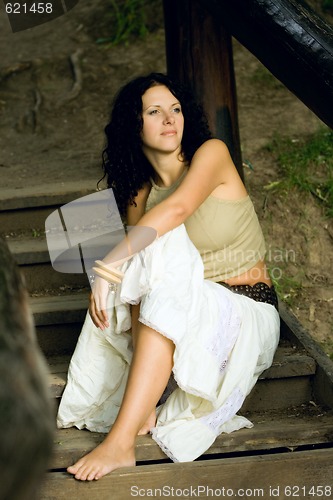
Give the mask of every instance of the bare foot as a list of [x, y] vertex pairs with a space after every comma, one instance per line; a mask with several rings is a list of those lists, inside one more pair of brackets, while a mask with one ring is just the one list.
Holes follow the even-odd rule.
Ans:
[[154, 409], [152, 413], [150, 415], [145, 423], [140, 430], [139, 429], [138, 435], [144, 435], [149, 434], [150, 430], [155, 426], [156, 422], [156, 410]]
[[135, 460], [134, 447], [130, 447], [129, 449], [122, 449], [118, 446], [113, 445], [109, 442], [104, 441], [91, 452], [80, 459], [74, 465], [67, 468], [67, 472], [74, 475], [77, 480], [88, 481], [97, 480], [105, 475], [121, 467], [135, 466]]

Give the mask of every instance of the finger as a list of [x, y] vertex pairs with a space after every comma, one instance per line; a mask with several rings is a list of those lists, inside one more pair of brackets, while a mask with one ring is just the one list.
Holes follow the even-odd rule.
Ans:
[[101, 326], [99, 326], [103, 329], [109, 326], [108, 318], [106, 312], [107, 311], [102, 311], [96, 310], [95, 313], [95, 317]]
[[102, 318], [104, 325], [108, 327], [109, 325], [108, 315], [106, 310], [101, 310], [100, 313], [100, 317]]
[[93, 322], [96, 327], [102, 329], [100, 330], [104, 330], [105, 326], [104, 324], [103, 317], [100, 318], [100, 317], [96, 308], [96, 304], [93, 296], [92, 293], [90, 297], [89, 312], [90, 316]]

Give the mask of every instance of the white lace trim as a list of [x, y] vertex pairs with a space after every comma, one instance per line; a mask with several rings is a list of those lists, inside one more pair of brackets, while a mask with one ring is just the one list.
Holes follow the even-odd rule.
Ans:
[[241, 320], [236, 311], [234, 306], [228, 298], [224, 294], [220, 301], [219, 319], [216, 331], [213, 337], [209, 337], [207, 340], [206, 348], [217, 360], [221, 372], [223, 372], [227, 365], [229, 355], [239, 335]]
[[151, 431], [152, 437], [154, 440], [162, 450], [172, 461], [177, 463], [179, 462], [169, 449], [165, 445], [157, 436], [157, 431], [159, 430], [155, 427], [156, 428], [152, 428]]
[[218, 436], [220, 433], [219, 429], [221, 425], [222, 425], [233, 417], [241, 407], [244, 401], [245, 397], [242, 391], [237, 387], [233, 391], [222, 406], [216, 410], [209, 414], [204, 416], [199, 419], [203, 424], [210, 428], [210, 430]]

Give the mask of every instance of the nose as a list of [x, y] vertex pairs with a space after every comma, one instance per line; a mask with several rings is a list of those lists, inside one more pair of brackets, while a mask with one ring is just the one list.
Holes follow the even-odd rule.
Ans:
[[165, 114], [164, 119], [164, 124], [173, 124], [174, 122], [174, 116], [173, 114], [168, 112], [168, 113]]

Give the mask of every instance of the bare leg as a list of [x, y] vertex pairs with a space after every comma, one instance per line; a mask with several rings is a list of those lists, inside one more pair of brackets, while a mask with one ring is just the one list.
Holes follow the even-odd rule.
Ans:
[[150, 433], [151, 429], [155, 426], [157, 418], [156, 415], [156, 409], [154, 408], [152, 412], [148, 417], [146, 421], [138, 432], [138, 435], [146, 435]]
[[135, 458], [134, 449], [136, 436], [153, 411], [166, 386], [172, 370], [173, 360], [174, 344], [151, 328], [139, 323], [136, 337], [135, 348], [126, 389], [118, 416], [111, 430], [101, 445], [67, 469], [76, 479], [85, 480], [91, 480], [98, 479], [118, 468], [135, 465]]
[[[138, 320], [140, 312], [140, 304], [131, 306], [131, 327], [133, 347], [134, 349], [136, 345], [137, 334], [138, 335], [139, 322]], [[155, 426], [156, 422], [156, 408], [154, 408], [152, 412], [148, 417], [147, 421], [143, 425], [139, 431], [137, 435], [145, 435], [149, 433], [151, 429]]]

